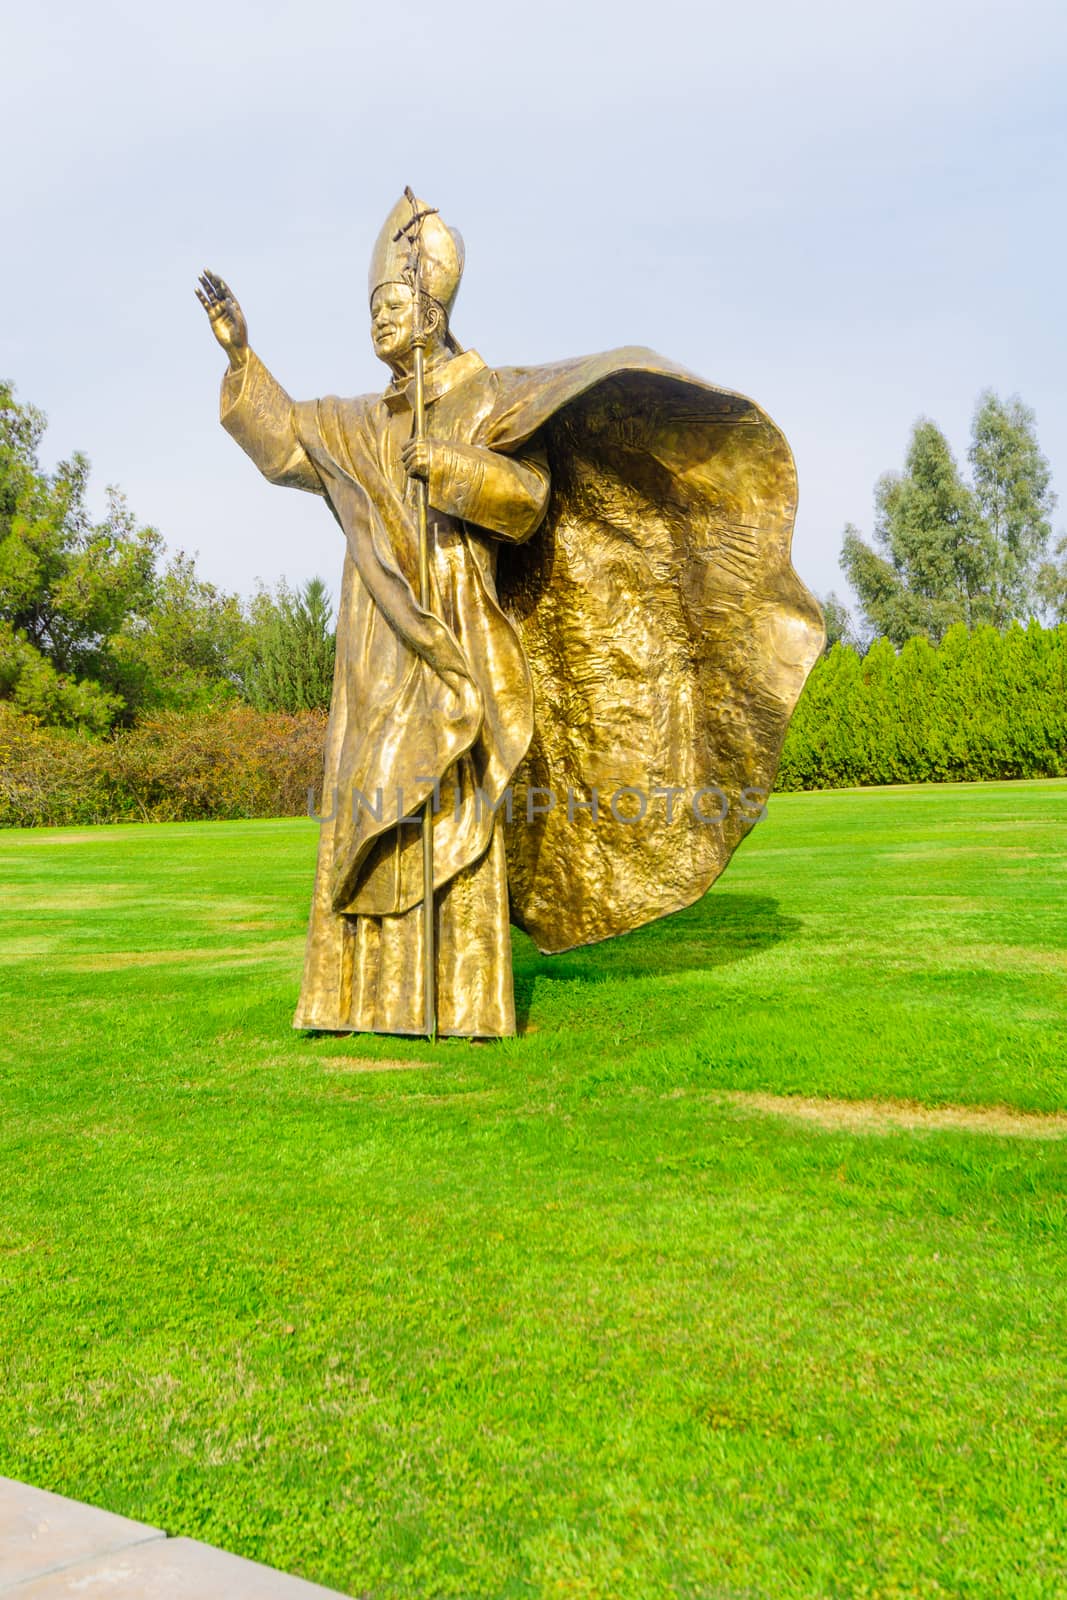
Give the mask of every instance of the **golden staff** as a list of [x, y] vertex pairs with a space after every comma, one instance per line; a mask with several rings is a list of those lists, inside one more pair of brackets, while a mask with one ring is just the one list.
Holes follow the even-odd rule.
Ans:
[[[426, 217], [436, 213], [436, 208], [421, 209], [409, 185], [404, 193], [412, 208], [412, 218], [394, 237], [394, 243], [407, 236], [411, 247], [408, 272], [413, 296], [412, 329], [414, 375], [413, 440], [421, 443], [425, 438], [425, 346], [427, 337], [423, 324], [421, 297], [421, 231]], [[429, 1039], [436, 1039], [436, 978], [433, 851], [433, 795], [424, 804], [422, 815], [423, 897], [423, 953], [425, 1012], [424, 1030]], [[419, 602], [424, 611], [431, 611], [428, 521], [428, 483], [418, 476], [415, 481], [418, 539]]]

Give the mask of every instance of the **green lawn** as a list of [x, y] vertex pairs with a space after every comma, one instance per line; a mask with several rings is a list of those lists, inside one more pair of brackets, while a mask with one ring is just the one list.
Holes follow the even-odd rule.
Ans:
[[[611, 945], [547, 959], [516, 937], [517, 992], [527, 1034], [501, 1045], [300, 1036], [290, 1031], [316, 842], [309, 820], [1, 833], [0, 1471], [377, 1600], [462, 1596], [618, 1600], [1067, 1596], [1067, 1275], [1064, 1270], [1067, 1141], [1051, 1119], [1032, 1139], [960, 1131], [847, 1133], [762, 1113], [726, 1089], [1054, 1110], [1067, 1107], [1067, 781], [782, 796], [701, 905]], [[355, 1071], [376, 1059], [425, 1063], [414, 1071]]]

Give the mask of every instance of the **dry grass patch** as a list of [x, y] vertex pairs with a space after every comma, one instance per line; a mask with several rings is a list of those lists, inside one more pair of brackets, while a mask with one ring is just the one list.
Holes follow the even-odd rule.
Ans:
[[131, 968], [198, 965], [231, 967], [255, 965], [277, 957], [290, 957], [297, 941], [293, 939], [267, 941], [251, 946], [205, 947], [174, 950], [125, 951], [106, 951], [98, 954], [68, 957], [55, 964], [70, 972], [92, 972]]
[[331, 1073], [370, 1073], [440, 1069], [445, 1063], [421, 1060], [383, 1059], [371, 1060], [341, 1056], [321, 1058], [317, 1063], [325, 1071]]
[[999, 1106], [957, 1106], [927, 1107], [915, 1102], [878, 1100], [858, 1101], [769, 1094], [757, 1091], [724, 1091], [718, 1098], [741, 1109], [808, 1122], [826, 1130], [878, 1135], [899, 1131], [957, 1131], [1034, 1139], [1057, 1139], [1067, 1137], [1067, 1113], [1035, 1113]]
[[970, 969], [1030, 970], [1037, 969], [1067, 974], [1067, 950], [1060, 950], [999, 944], [952, 945], [947, 952], [941, 952], [940, 958], [943, 964]]

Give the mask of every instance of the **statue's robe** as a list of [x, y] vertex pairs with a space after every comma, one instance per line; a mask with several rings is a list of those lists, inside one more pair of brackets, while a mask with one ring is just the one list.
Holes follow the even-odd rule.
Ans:
[[314, 1029], [419, 1033], [424, 1027], [421, 811], [433, 799], [437, 1020], [441, 1033], [498, 1036], [515, 1032], [505, 848], [495, 808], [531, 742], [534, 715], [531, 677], [520, 640], [497, 602], [494, 576], [498, 541], [529, 538], [543, 517], [550, 485], [543, 451], [533, 448], [507, 456], [475, 447], [497, 407], [499, 383], [475, 352], [439, 363], [426, 377], [427, 431], [436, 444], [429, 484], [430, 608], [419, 607], [417, 534], [410, 485], [400, 454], [412, 431], [410, 384], [380, 396], [295, 404], [254, 356], [223, 384], [222, 422], [272, 482], [324, 493], [345, 533], [347, 546], [337, 624], [337, 654], [325, 756], [321, 836], [302, 990], [294, 1025]]
[[[420, 808], [433, 796], [438, 1021], [442, 1033], [501, 1035], [514, 1032], [508, 908], [547, 951], [608, 937], [693, 902], [710, 885], [754, 820], [773, 778], [790, 713], [823, 640], [820, 612], [788, 561], [796, 494], [793, 461], [781, 432], [750, 400], [709, 386], [649, 351], [626, 350], [542, 368], [489, 370], [473, 351], [439, 363], [427, 376], [427, 433], [436, 443], [430, 479], [431, 608], [418, 606], [416, 531], [409, 485], [399, 454], [412, 426], [409, 387], [358, 399], [294, 403], [255, 357], [223, 381], [222, 422], [270, 480], [324, 494], [347, 539], [324, 775], [324, 814], [297, 1027], [420, 1033], [423, 1028]], [[693, 801], [712, 785], [728, 800], [718, 822], [719, 799]]]

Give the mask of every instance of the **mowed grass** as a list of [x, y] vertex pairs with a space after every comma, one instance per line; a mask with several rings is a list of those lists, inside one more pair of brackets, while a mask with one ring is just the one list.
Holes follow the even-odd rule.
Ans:
[[1067, 781], [782, 796], [700, 905], [610, 945], [546, 959], [516, 935], [517, 993], [527, 1033], [501, 1045], [306, 1036], [291, 1032], [316, 840], [308, 820], [1, 833], [0, 1471], [376, 1600], [440, 1597], [686, 1597], [1038, 1597], [1067, 1595], [1066, 1155], [1062, 1123], [1035, 1118], [1031, 1138], [956, 1130], [849, 1131], [764, 1113], [737, 1091], [1053, 1111], [1067, 1107]]

